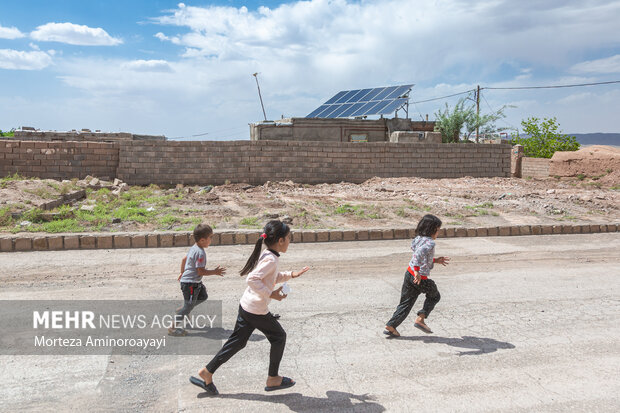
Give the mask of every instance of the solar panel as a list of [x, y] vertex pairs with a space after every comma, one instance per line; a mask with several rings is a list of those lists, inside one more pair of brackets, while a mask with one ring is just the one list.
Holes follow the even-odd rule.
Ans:
[[401, 108], [408, 100], [407, 96], [413, 84], [407, 85], [373, 88], [375, 89], [359, 89], [339, 92], [308, 115], [305, 118], [329, 118], [365, 116], [389, 114]]

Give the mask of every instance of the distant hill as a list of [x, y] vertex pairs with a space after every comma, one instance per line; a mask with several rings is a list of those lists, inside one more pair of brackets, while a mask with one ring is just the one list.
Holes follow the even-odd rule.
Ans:
[[587, 133], [585, 134], [569, 134], [567, 135], [575, 136], [578, 142], [582, 145], [605, 145], [620, 146], [620, 133]]

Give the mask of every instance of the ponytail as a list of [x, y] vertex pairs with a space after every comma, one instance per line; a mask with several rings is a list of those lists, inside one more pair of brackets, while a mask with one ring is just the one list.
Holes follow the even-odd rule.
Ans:
[[257, 263], [260, 255], [263, 243], [263, 238], [260, 236], [255, 245], [254, 252], [253, 250], [252, 254], [241, 271], [240, 276], [246, 275], [253, 270]]
[[290, 229], [288, 225], [278, 220], [272, 220], [266, 224], [261, 235], [257, 241], [251, 255], [243, 268], [240, 272], [240, 277], [249, 274], [254, 269], [258, 262], [262, 248], [263, 242], [268, 248], [278, 242], [279, 239], [288, 236]]

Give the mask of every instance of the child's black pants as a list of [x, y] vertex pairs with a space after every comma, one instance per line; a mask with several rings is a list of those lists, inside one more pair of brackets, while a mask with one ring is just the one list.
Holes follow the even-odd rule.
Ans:
[[223, 364], [239, 351], [245, 347], [253, 331], [257, 329], [265, 335], [271, 344], [269, 369], [268, 376], [278, 376], [279, 366], [283, 355], [286, 339], [286, 333], [275, 317], [270, 313], [263, 315], [258, 315], [247, 312], [240, 306], [237, 320], [232, 334], [222, 348], [209, 363], [206, 367], [209, 372], [213, 373]]
[[421, 293], [425, 294], [425, 299], [422, 310], [417, 313], [419, 315], [424, 314], [427, 318], [440, 300], [440, 295], [434, 281], [430, 279], [422, 279], [419, 285], [415, 285], [413, 276], [406, 270], [401, 292], [401, 298], [396, 310], [386, 325], [396, 328], [406, 319], [414, 305], [418, 297]]
[[180, 284], [184, 299], [184, 306], [176, 310], [175, 327], [183, 327], [183, 317], [188, 316], [195, 306], [207, 300], [208, 296], [205, 286], [201, 283], [190, 283], [182, 282]]

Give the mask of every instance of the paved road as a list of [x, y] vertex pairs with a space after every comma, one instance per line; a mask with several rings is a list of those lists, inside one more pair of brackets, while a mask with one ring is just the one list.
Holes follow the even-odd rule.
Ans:
[[[289, 338], [280, 372], [299, 381], [295, 387], [275, 395], [262, 391], [267, 369], [268, 342], [257, 333], [245, 349], [216, 372], [216, 382], [222, 395], [217, 398], [206, 397], [187, 381], [211, 356], [56, 356], [1, 356], [0, 399], [5, 410], [64, 411], [78, 409], [128, 411], [334, 411], [378, 412], [387, 411], [554, 411], [620, 411], [620, 234], [595, 234], [587, 235], [439, 239], [436, 254], [452, 256], [452, 264], [432, 272], [443, 297], [428, 322], [436, 334], [424, 335], [413, 327], [411, 318], [401, 326], [402, 339], [386, 339], [381, 330], [397, 304], [404, 270], [410, 257], [407, 240], [293, 245], [281, 259], [281, 267], [295, 269], [307, 264], [313, 269], [291, 285], [294, 290], [286, 300], [271, 305], [271, 311], [280, 313]], [[151, 250], [75, 251], [0, 254], [0, 299], [154, 299], [179, 297], [176, 272], [185, 249], [172, 248]], [[251, 250], [251, 246], [221, 246], [207, 249], [210, 263], [231, 267], [227, 277], [207, 280], [210, 298], [224, 300], [224, 329], [232, 329], [244, 283], [232, 270], [238, 270]]]

